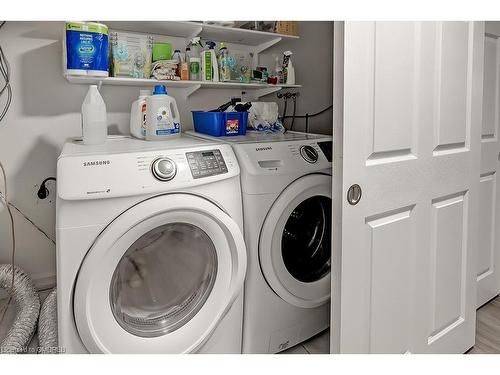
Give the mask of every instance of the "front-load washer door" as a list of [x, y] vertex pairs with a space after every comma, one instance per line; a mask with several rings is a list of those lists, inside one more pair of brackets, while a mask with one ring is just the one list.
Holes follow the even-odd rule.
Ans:
[[332, 177], [327, 175], [314, 174], [302, 177], [290, 184], [280, 195], [271, 208], [263, 224], [259, 245], [259, 256], [261, 268], [266, 280], [276, 294], [289, 303], [301, 307], [315, 307], [330, 301], [330, 288], [332, 201], [331, 189], [332, 183]]
[[186, 194], [169, 194], [148, 199], [134, 206], [117, 217], [99, 236], [85, 257], [76, 281], [73, 304], [76, 325], [83, 343], [90, 352], [127, 353], [181, 353], [197, 351], [211, 335], [242, 289], [246, 268], [246, 250], [240, 228], [227, 214], [214, 204], [203, 198]]

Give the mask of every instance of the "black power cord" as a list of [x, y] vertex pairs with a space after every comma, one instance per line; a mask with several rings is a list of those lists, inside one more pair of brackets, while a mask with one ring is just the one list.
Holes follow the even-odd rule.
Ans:
[[56, 178], [54, 177], [49, 177], [45, 179], [44, 179], [40, 185], [40, 187], [37, 193], [38, 198], [44, 200], [42, 199], [46, 199], [50, 193], [46, 185], [47, 182], [53, 180], [51, 181], [56, 181]]

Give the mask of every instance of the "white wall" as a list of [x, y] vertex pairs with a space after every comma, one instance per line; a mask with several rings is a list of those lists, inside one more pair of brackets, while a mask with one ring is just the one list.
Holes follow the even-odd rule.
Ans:
[[[12, 74], [13, 101], [7, 116], [0, 124], [0, 158], [6, 169], [11, 202], [47, 233], [51, 240], [38, 231], [14, 210], [17, 243], [16, 262], [35, 278], [40, 285], [53, 282], [55, 271], [55, 203], [53, 185], [48, 185], [52, 194], [44, 201], [36, 198], [37, 185], [46, 177], [56, 175], [56, 159], [65, 138], [81, 135], [80, 120], [80, 107], [87, 90], [86, 86], [69, 84], [61, 75], [61, 40], [63, 23], [59, 22], [7, 22], [0, 31], [0, 42], [10, 63]], [[292, 50], [297, 82], [303, 85], [298, 103], [298, 114], [316, 112], [332, 103], [332, 56], [333, 22], [300, 22], [301, 39], [284, 42], [274, 47], [261, 56], [261, 65], [274, 66], [274, 57], [288, 49]], [[130, 103], [136, 99], [139, 89], [135, 87], [102, 86], [102, 94], [107, 105], [110, 133], [128, 133]], [[191, 128], [190, 109], [212, 109], [240, 93], [236, 90], [204, 90], [197, 91], [187, 102], [177, 96], [184, 130]], [[4, 207], [0, 205], [0, 263], [10, 262], [10, 233], [8, 216]], [[332, 134], [331, 112], [310, 121], [310, 131]], [[262, 99], [268, 101], [277, 99], [275, 94]], [[177, 91], [173, 89], [169, 92], [175, 97]], [[302, 122], [296, 121], [296, 125], [299, 130]]]

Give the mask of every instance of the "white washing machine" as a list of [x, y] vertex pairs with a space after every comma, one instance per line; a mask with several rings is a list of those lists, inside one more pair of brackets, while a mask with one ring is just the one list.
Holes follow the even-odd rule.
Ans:
[[330, 280], [332, 217], [332, 164], [333, 146], [331, 137], [289, 131], [284, 134], [268, 134], [249, 132], [244, 136], [223, 137], [215, 138], [192, 132], [186, 132], [194, 136], [231, 143], [240, 164], [245, 236], [248, 254], [248, 267], [245, 285], [243, 353], [276, 353], [303, 341], [329, 327], [330, 319]]
[[99, 146], [85, 146], [76, 141], [66, 143], [57, 162], [57, 276], [59, 344], [67, 353], [182, 353], [191, 352], [214, 353], [241, 353], [242, 297], [247, 260], [242, 230], [242, 214], [238, 163], [230, 145], [197, 140], [188, 137], [162, 142], [147, 142], [126, 137], [116, 137]]

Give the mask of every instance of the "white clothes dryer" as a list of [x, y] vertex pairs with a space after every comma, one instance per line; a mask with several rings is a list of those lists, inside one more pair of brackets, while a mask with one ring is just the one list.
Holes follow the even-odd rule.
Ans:
[[238, 163], [230, 146], [185, 137], [163, 142], [149, 142], [123, 137], [108, 138], [104, 145], [86, 146], [77, 140], [65, 143], [57, 164], [57, 292], [59, 345], [68, 353], [241, 353], [242, 295], [247, 260], [242, 230], [242, 214]]
[[216, 138], [189, 131], [188, 135], [231, 143], [240, 164], [244, 218], [245, 238], [248, 254], [248, 267], [245, 288], [243, 338], [243, 353], [276, 353], [304, 341], [327, 328], [330, 323], [330, 277], [332, 221], [332, 164], [333, 146], [331, 137], [289, 131], [283, 134], [270, 134], [250, 131], [244, 136], [220, 137]]

